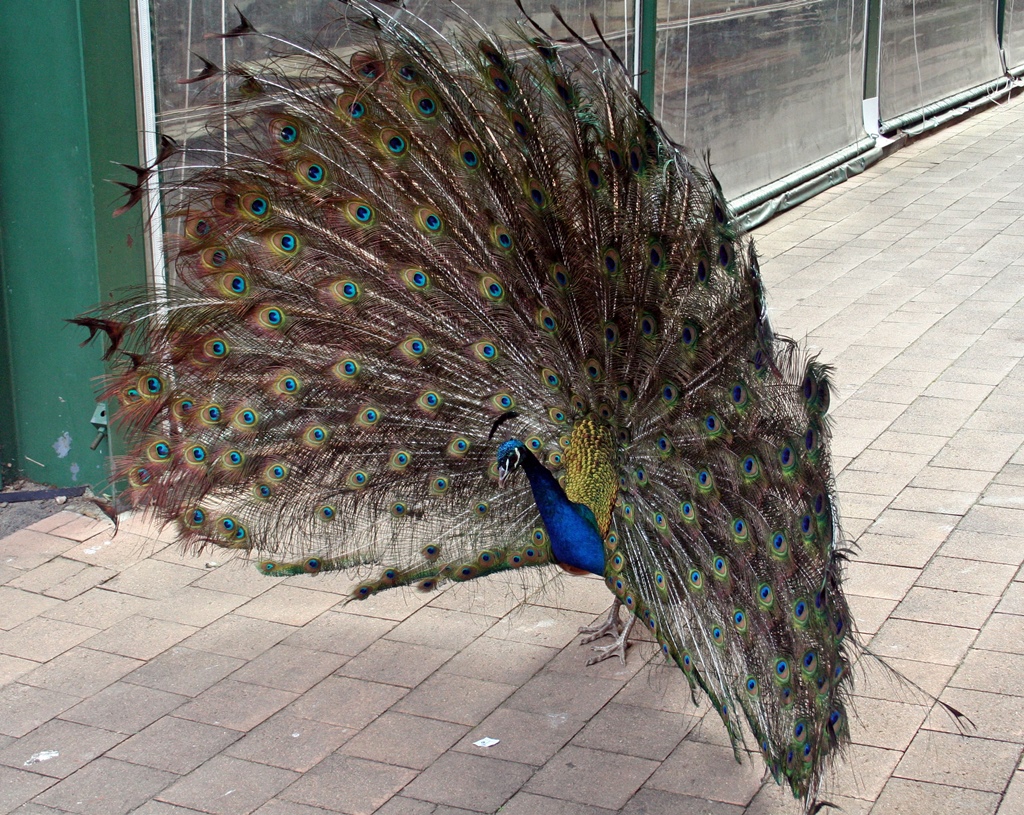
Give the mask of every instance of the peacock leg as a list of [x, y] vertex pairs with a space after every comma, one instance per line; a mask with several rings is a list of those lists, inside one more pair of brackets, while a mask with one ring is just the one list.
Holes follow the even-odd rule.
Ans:
[[582, 626], [578, 629], [579, 633], [586, 635], [581, 639], [580, 644], [587, 644], [608, 635], [618, 637], [624, 628], [618, 612], [623, 603], [616, 597], [606, 618], [603, 622], [590, 626]]
[[628, 647], [628, 636], [632, 627], [636, 620], [634, 616], [630, 615], [629, 619], [625, 624], [616, 639], [614, 643], [603, 646], [592, 646], [596, 654], [588, 660], [587, 665], [591, 665], [617, 655], [624, 666], [626, 662], [626, 650]]

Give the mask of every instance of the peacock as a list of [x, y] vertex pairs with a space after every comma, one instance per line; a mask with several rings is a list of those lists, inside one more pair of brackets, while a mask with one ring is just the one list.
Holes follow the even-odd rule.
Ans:
[[[737, 750], [750, 739], [774, 777], [812, 810], [825, 772], [847, 741], [851, 619], [840, 583], [844, 556], [829, 449], [830, 370], [770, 327], [755, 248], [739, 231], [707, 159], [689, 160], [641, 103], [620, 60], [600, 35], [554, 37], [527, 15], [494, 34], [454, 9], [436, 27], [399, 8], [352, 0], [330, 44], [299, 47], [262, 33], [245, 17], [223, 37], [266, 38], [272, 52], [265, 61], [205, 66], [189, 83], [224, 77], [231, 93], [212, 109], [210, 134], [182, 149], [166, 138], [158, 164], [176, 157], [184, 171], [164, 178], [168, 255], [178, 283], [163, 294], [138, 293], [74, 320], [110, 338], [106, 358], [123, 362], [104, 387], [130, 443], [113, 474], [127, 503], [172, 524], [185, 548], [223, 547], [253, 554], [264, 575], [280, 576], [363, 568], [353, 600], [403, 586], [425, 591], [502, 572], [550, 566], [602, 576], [612, 596], [612, 611], [588, 639], [615, 635], [596, 657], [624, 656], [630, 625], [638, 620], [697, 693], [711, 700]], [[126, 206], [136, 203], [158, 166], [136, 167]]]

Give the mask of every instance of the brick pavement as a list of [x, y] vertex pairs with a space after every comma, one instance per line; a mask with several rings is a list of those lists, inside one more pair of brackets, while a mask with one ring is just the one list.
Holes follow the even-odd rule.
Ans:
[[[479, 581], [432, 595], [387, 593], [361, 604], [339, 605], [348, 582], [335, 576], [270, 580], [217, 554], [188, 558], [132, 521], [112, 540], [110, 525], [64, 511], [0, 541], [0, 812], [28, 815], [141, 813], [463, 815], [501, 811], [505, 815], [762, 815], [800, 811], [778, 787], [763, 784], [759, 762], [734, 764], [717, 717], [692, 703], [677, 670], [652, 659], [653, 647], [640, 642], [625, 669], [613, 662], [587, 668], [574, 631], [603, 612], [610, 598], [599, 580], [574, 578], [570, 586]], [[1024, 406], [1024, 96], [912, 144], [859, 176], [770, 223], [756, 232], [776, 328], [806, 340], [836, 367], [835, 434], [840, 496], [847, 531], [860, 547], [847, 572], [852, 605], [865, 639], [927, 691], [970, 714], [978, 728], [966, 739], [937, 708], [862, 660], [850, 754], [836, 769], [827, 796], [851, 815], [1024, 814]], [[501, 740], [489, 748], [473, 744], [484, 736]]]

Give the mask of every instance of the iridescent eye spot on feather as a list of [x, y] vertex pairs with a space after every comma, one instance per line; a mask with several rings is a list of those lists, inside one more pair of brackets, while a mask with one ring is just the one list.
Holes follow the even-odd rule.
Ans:
[[127, 476], [131, 486], [135, 488], [145, 488], [152, 479], [152, 475], [148, 469], [142, 466], [133, 468]]
[[269, 125], [269, 131], [272, 138], [280, 144], [284, 146], [292, 146], [300, 142], [300, 128], [297, 122], [291, 119], [278, 117], [272, 120]]
[[336, 509], [330, 505], [321, 505], [316, 511], [316, 515], [319, 520], [327, 522], [335, 520], [336, 516]]
[[818, 661], [816, 653], [812, 650], [805, 653], [802, 661], [801, 668], [802, 671], [806, 677], [811, 678], [817, 673]]
[[490, 65], [497, 68], [504, 68], [506, 64], [505, 58], [499, 50], [490, 42], [486, 40], [480, 40], [478, 43], [478, 49]]
[[558, 328], [558, 324], [554, 315], [549, 309], [541, 308], [536, 312], [536, 322], [539, 328], [543, 331], [550, 334], [554, 334]]
[[665, 257], [665, 253], [663, 247], [658, 243], [652, 243], [649, 249], [649, 261], [652, 268], [656, 269], [660, 269], [663, 265]]
[[785, 532], [780, 530], [773, 533], [770, 540], [770, 552], [772, 556], [778, 559], [784, 559], [788, 557], [789, 551], [789, 543]]
[[790, 677], [790, 669], [788, 661], [784, 658], [781, 657], [776, 659], [774, 666], [774, 676], [776, 680], [781, 683], [787, 683]]
[[477, 359], [486, 362], [492, 362], [498, 359], [500, 355], [497, 347], [493, 342], [487, 341], [481, 341], [472, 345], [472, 350]]
[[432, 119], [437, 115], [439, 108], [437, 101], [427, 90], [419, 89], [412, 93], [411, 100], [413, 104], [413, 108], [420, 117], [426, 119]]
[[791, 446], [787, 444], [782, 447], [779, 452], [778, 457], [781, 469], [784, 475], [790, 476], [795, 472], [797, 464], [796, 454]]
[[694, 589], [699, 590], [703, 588], [703, 576], [699, 570], [695, 569], [691, 569], [688, 576], [688, 584]]
[[358, 414], [356, 418], [357, 425], [363, 428], [368, 429], [372, 428], [379, 424], [382, 417], [382, 412], [379, 408], [372, 406], [366, 406]]
[[725, 633], [721, 626], [716, 625], [711, 628], [712, 638], [715, 645], [721, 648], [725, 646]]
[[205, 447], [199, 444], [190, 446], [186, 450], [185, 457], [187, 461], [196, 464], [201, 464], [205, 463], [208, 457], [208, 453]]
[[229, 256], [227, 249], [223, 247], [215, 247], [204, 250], [200, 255], [200, 260], [202, 264], [208, 268], [216, 269], [222, 267], [227, 263]]
[[293, 233], [285, 231], [279, 231], [272, 233], [269, 237], [269, 247], [277, 254], [283, 256], [291, 256], [298, 252], [300, 246], [300, 242], [297, 236]]
[[671, 382], [667, 382], [662, 385], [661, 396], [663, 403], [668, 407], [674, 406], [678, 402], [679, 396], [679, 390], [677, 386]]
[[278, 374], [272, 384], [272, 388], [275, 393], [282, 396], [294, 397], [300, 393], [302, 389], [302, 382], [293, 372], [285, 371]]
[[402, 354], [408, 358], [414, 360], [421, 359], [427, 355], [429, 347], [426, 341], [420, 337], [410, 337], [401, 343], [399, 347]]
[[[759, 685], [757, 679], [752, 675], [748, 675], [744, 686], [747, 693], [751, 698], [757, 698], [759, 695]], [[767, 743], [765, 742], [762, 746], [763, 751], [767, 752]]]
[[558, 408], [549, 408], [548, 414], [552, 421], [558, 424], [563, 424], [567, 422], [568, 418], [564, 411]]
[[471, 447], [470, 441], [465, 436], [455, 436], [449, 443], [446, 449], [447, 455], [458, 458], [464, 457]]
[[414, 220], [418, 227], [430, 235], [438, 235], [444, 232], [444, 223], [440, 215], [431, 209], [424, 207], [420, 207], [415, 211]]
[[510, 114], [510, 119], [513, 129], [523, 142], [527, 142], [532, 134], [532, 130], [529, 124], [524, 117], [514, 112]]
[[692, 351], [697, 345], [699, 337], [699, 329], [694, 323], [685, 323], [680, 334], [680, 340], [684, 349]]
[[309, 160], [304, 160], [297, 163], [296, 168], [296, 177], [303, 183], [312, 186], [320, 186], [327, 180], [327, 174], [323, 165]]
[[265, 218], [269, 215], [271, 209], [270, 204], [267, 198], [257, 193], [247, 193], [242, 196], [240, 200], [242, 211], [250, 217], [261, 220]]
[[563, 457], [561, 453], [557, 451], [552, 451], [547, 458], [547, 462], [556, 469], [561, 467], [563, 463]]
[[331, 367], [333, 375], [344, 381], [353, 381], [358, 377], [361, 370], [361, 365], [357, 360], [350, 358], [344, 358]]
[[494, 277], [488, 275], [481, 278], [480, 283], [480, 290], [483, 296], [489, 301], [493, 303], [500, 303], [504, 302], [506, 294], [506, 290], [499, 280]]
[[203, 408], [200, 413], [200, 421], [207, 426], [215, 426], [221, 423], [223, 415], [220, 405], [212, 404]]
[[201, 508], [196, 507], [186, 511], [182, 517], [182, 524], [188, 528], [195, 529], [201, 528], [204, 524], [206, 520], [206, 512]]
[[271, 488], [265, 484], [257, 484], [252, 491], [252, 495], [256, 500], [261, 501], [269, 499], [272, 493]]
[[479, 148], [473, 143], [467, 141], [463, 141], [458, 144], [457, 150], [460, 160], [467, 169], [474, 170], [480, 165], [480, 157]]
[[809, 542], [813, 540], [815, 528], [813, 520], [810, 514], [804, 514], [801, 518], [800, 523], [801, 533], [805, 540], [805, 542]]
[[358, 490], [364, 488], [370, 482], [370, 475], [365, 471], [360, 469], [350, 473], [346, 480], [346, 486], [352, 489]]
[[354, 94], [348, 93], [344, 93], [338, 96], [336, 103], [336, 107], [337, 115], [344, 120], [351, 121], [362, 119], [366, 114], [366, 108], [363, 102], [359, 101]]
[[512, 250], [513, 244], [513, 238], [507, 227], [501, 224], [496, 224], [491, 227], [490, 234], [491, 240], [494, 246], [504, 251]]
[[748, 630], [748, 623], [746, 615], [742, 609], [736, 609], [733, 614], [733, 625], [737, 632], [743, 634]]
[[772, 608], [774, 604], [774, 593], [770, 585], [766, 583], [760, 583], [755, 590], [755, 599], [759, 607], [763, 610], [768, 610]]
[[732, 268], [734, 257], [734, 251], [733, 247], [730, 243], [724, 242], [719, 245], [718, 252], [718, 262], [720, 266], [732, 272]]
[[426, 412], [432, 413], [438, 409], [442, 404], [443, 400], [440, 394], [436, 391], [432, 390], [428, 390], [419, 396], [417, 400], [417, 406]]
[[816, 450], [818, 443], [818, 433], [813, 427], [807, 430], [804, 439], [804, 443], [805, 449], [809, 452], [813, 452]]
[[158, 462], [170, 459], [172, 452], [169, 443], [165, 440], [161, 439], [153, 442], [147, 448], [147, 457], [152, 461]]
[[602, 265], [606, 273], [612, 275], [616, 274], [619, 270], [620, 264], [620, 254], [614, 249], [608, 249], [603, 253]]
[[250, 430], [258, 424], [258, 414], [252, 408], [244, 407], [235, 412], [231, 422], [240, 429], [245, 430]]
[[639, 145], [633, 145], [629, 151], [629, 163], [630, 169], [633, 173], [638, 174], [644, 170], [645, 158], [642, 150]]
[[755, 481], [760, 477], [761, 471], [760, 463], [755, 455], [748, 455], [742, 459], [740, 464], [741, 476], [748, 481]]
[[383, 62], [373, 55], [365, 52], [357, 52], [350, 58], [350, 65], [351, 69], [358, 77], [371, 80], [383, 76], [384, 72], [384, 66]]
[[710, 413], [705, 418], [702, 426], [705, 436], [710, 439], [716, 439], [722, 436], [724, 432], [724, 425], [719, 417], [714, 413]]
[[668, 532], [668, 522], [666, 516], [660, 512], [654, 512], [651, 517], [655, 527], [663, 534]]
[[435, 495], [442, 495], [448, 491], [450, 487], [450, 480], [444, 477], [436, 477], [430, 481], [430, 492]]
[[575, 99], [575, 95], [574, 90], [570, 84], [562, 77], [557, 77], [554, 81], [554, 85], [557, 95], [566, 106], [573, 106]]
[[380, 142], [386, 150], [387, 154], [394, 156], [399, 156], [403, 155], [407, 152], [409, 144], [407, 137], [395, 130], [390, 128], [384, 128], [380, 134]]
[[633, 397], [633, 392], [630, 386], [623, 384], [618, 387], [616, 394], [619, 402], [621, 406], [626, 407], [632, 403]]
[[488, 72], [489, 77], [493, 86], [501, 95], [506, 96], [510, 94], [512, 89], [511, 83], [507, 75], [499, 67], [491, 67]]
[[531, 207], [538, 211], [542, 210], [548, 205], [548, 194], [544, 187], [535, 179], [530, 179], [526, 185], [526, 193], [529, 199]]
[[411, 453], [405, 450], [396, 450], [391, 455], [389, 461], [389, 468], [395, 471], [402, 471], [407, 468], [412, 458]]
[[741, 411], [749, 406], [749, 396], [746, 386], [741, 382], [736, 382], [730, 390], [730, 398], [734, 406]]
[[358, 226], [371, 226], [375, 224], [376, 220], [376, 212], [371, 206], [361, 201], [353, 201], [346, 204], [344, 208], [344, 213], [349, 221]]
[[708, 468], [701, 468], [696, 474], [696, 483], [698, 490], [702, 493], [707, 494], [713, 492], [715, 488], [713, 476]]
[[286, 323], [286, 318], [284, 312], [279, 308], [275, 306], [268, 306], [259, 310], [256, 315], [256, 320], [259, 326], [269, 329], [280, 329], [284, 327]]
[[640, 332], [645, 339], [652, 339], [658, 334], [658, 323], [656, 318], [649, 313], [645, 313], [641, 317], [639, 321]]
[[634, 471], [633, 476], [634, 483], [639, 487], [646, 487], [649, 482], [647, 473], [644, 468], [640, 467]]
[[362, 294], [362, 288], [356, 281], [345, 279], [333, 282], [329, 289], [331, 296], [337, 301], [344, 304], [349, 304], [357, 302], [360, 298]]
[[656, 444], [659, 455], [663, 458], [670, 456], [674, 448], [671, 441], [668, 437], [663, 435], [658, 438]]
[[245, 276], [236, 272], [220, 276], [219, 280], [220, 284], [219, 286], [220, 290], [225, 296], [234, 298], [244, 296], [248, 290], [248, 283]]
[[412, 291], [425, 291], [430, 289], [432, 282], [430, 277], [426, 272], [419, 268], [407, 268], [401, 271], [400, 276], [405, 285]]
[[391, 504], [389, 510], [391, 515], [396, 518], [403, 518], [407, 516], [409, 510], [408, 505], [401, 501], [396, 501]]
[[742, 545], [748, 543], [750, 539], [749, 531], [749, 527], [745, 520], [736, 517], [731, 524], [731, 532], [735, 542]]
[[551, 390], [556, 391], [560, 389], [561, 385], [561, 379], [555, 371], [549, 368], [542, 368], [540, 374], [540, 379], [541, 383]]
[[305, 445], [309, 447], [316, 448], [322, 446], [327, 440], [329, 436], [329, 431], [324, 427], [317, 424], [306, 429], [302, 438]]
[[600, 165], [595, 161], [590, 161], [586, 166], [586, 174], [589, 184], [595, 189], [600, 189], [604, 184], [604, 177]]
[[695, 276], [698, 282], [702, 285], [707, 285], [710, 278], [710, 268], [706, 260], [703, 256], [698, 259], [695, 271]]
[[515, 400], [509, 393], [500, 393], [491, 397], [491, 405], [498, 411], [503, 413], [514, 409], [515, 405]]
[[655, 586], [660, 595], [664, 598], [668, 596], [667, 582], [664, 573], [660, 570], [655, 570], [654, 575]]
[[540, 438], [536, 436], [532, 436], [527, 439], [525, 443], [528, 448], [533, 451], [539, 451], [543, 446], [543, 442]]
[[286, 464], [276, 463], [267, 467], [264, 472], [264, 477], [275, 482], [283, 482], [288, 477], [289, 469]]
[[711, 564], [716, 577], [723, 580], [728, 578], [728, 562], [721, 556], [716, 556]]
[[569, 278], [567, 269], [564, 265], [555, 263], [549, 269], [549, 275], [553, 283], [560, 289], [566, 289], [569, 284]]
[[411, 83], [415, 82], [420, 77], [414, 66], [410, 64], [404, 64], [398, 68], [396, 72], [400, 79], [406, 82]]
[[139, 392], [141, 396], [151, 398], [155, 397], [160, 395], [164, 389], [164, 383], [162, 378], [154, 374], [150, 374], [140, 377], [139, 382]]

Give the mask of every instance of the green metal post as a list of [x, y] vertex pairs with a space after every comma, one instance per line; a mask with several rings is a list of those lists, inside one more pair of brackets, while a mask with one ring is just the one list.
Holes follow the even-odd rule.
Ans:
[[864, 98], [869, 99], [876, 98], [878, 94], [879, 53], [880, 45], [880, 27], [882, 0], [868, 0], [865, 47]]
[[635, 7], [638, 18], [635, 22], [637, 33], [635, 43], [639, 53], [638, 63], [640, 68], [639, 89], [641, 100], [648, 109], [654, 109], [657, 25], [657, 0], [637, 0]]
[[97, 378], [104, 373], [98, 345], [80, 348], [85, 332], [64, 322], [109, 296], [114, 287], [145, 281], [141, 220], [137, 213], [111, 223], [110, 212], [118, 190], [101, 179], [125, 174], [109, 162], [139, 163], [129, 5], [122, 0], [36, 0], [30, 5], [0, 4], [0, 72], [6, 87], [0, 98], [0, 356], [0, 466], [4, 482], [21, 475], [51, 485], [97, 484], [105, 480], [107, 443], [89, 449], [97, 434], [90, 422], [94, 412]]

